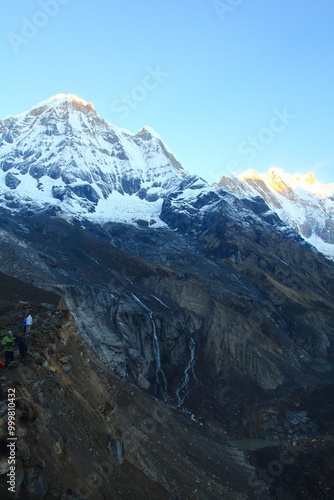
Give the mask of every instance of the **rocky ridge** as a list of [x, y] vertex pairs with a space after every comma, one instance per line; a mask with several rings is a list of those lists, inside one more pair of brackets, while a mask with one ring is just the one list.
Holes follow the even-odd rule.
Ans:
[[266, 174], [259, 174], [254, 171], [249, 170], [237, 176], [223, 177], [216, 186], [228, 191], [241, 198], [252, 199], [260, 196], [272, 212], [278, 215], [282, 221], [291, 227], [307, 241], [329, 258], [334, 260], [334, 184], [322, 184], [317, 181], [312, 173], [302, 176], [286, 174], [281, 168], [271, 168]]

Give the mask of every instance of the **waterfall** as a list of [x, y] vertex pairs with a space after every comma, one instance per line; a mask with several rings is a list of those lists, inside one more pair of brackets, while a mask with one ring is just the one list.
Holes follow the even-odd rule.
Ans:
[[189, 391], [188, 385], [190, 380], [190, 375], [192, 374], [197, 383], [198, 381], [194, 371], [195, 355], [195, 342], [193, 338], [190, 338], [189, 344], [190, 354], [190, 359], [184, 370], [184, 376], [182, 382], [177, 386], [176, 390], [176, 394], [178, 402], [178, 406], [180, 407], [182, 406], [187, 395]]
[[168, 306], [157, 297], [153, 295], [151, 295], [153, 298], [166, 308], [170, 310], [170, 307]]
[[137, 296], [133, 294], [131, 294], [134, 300], [144, 308], [148, 312], [151, 322], [152, 326], [153, 342], [153, 349], [154, 357], [156, 365], [156, 393], [161, 392], [156, 396], [158, 397], [160, 396], [165, 403], [168, 395], [167, 392], [167, 381], [164, 373], [161, 366], [161, 362], [160, 345], [159, 340], [157, 335], [156, 326], [153, 313], [145, 304], [143, 304]]
[[156, 327], [152, 310], [149, 314], [152, 323], [153, 337], [153, 346], [156, 363], [156, 377], [157, 385], [160, 389], [162, 398], [165, 403], [167, 399], [167, 381], [164, 373], [161, 367], [160, 345], [158, 337], [156, 331]]

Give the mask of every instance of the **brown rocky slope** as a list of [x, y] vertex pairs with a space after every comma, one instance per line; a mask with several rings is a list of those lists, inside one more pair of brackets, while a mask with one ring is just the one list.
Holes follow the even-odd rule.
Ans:
[[[34, 296], [34, 301], [19, 300], [26, 297], [27, 285], [2, 274], [2, 286], [13, 291], [6, 299], [2, 296], [0, 326], [2, 331], [10, 326], [15, 330], [20, 330], [23, 314], [28, 308], [35, 318], [31, 334], [24, 336], [30, 348], [27, 361], [21, 365], [18, 355], [8, 371], [2, 374], [5, 397], [9, 387], [16, 390], [16, 435], [17, 439], [16, 476], [16, 498], [23, 499], [119, 499], [240, 498], [247, 489], [247, 479], [253, 469], [245, 460], [242, 453], [227, 444], [227, 439], [217, 439], [213, 431], [193, 421], [177, 408], [165, 405], [151, 398], [133, 385], [117, 380], [114, 373], [104, 365], [96, 354], [82, 341], [66, 311], [55, 305], [57, 297], [36, 288], [29, 287]], [[7, 434], [3, 428], [1, 436], [1, 498], [15, 498], [7, 491], [4, 473], [8, 459], [6, 444]], [[41, 301], [52, 298], [54, 303]]]

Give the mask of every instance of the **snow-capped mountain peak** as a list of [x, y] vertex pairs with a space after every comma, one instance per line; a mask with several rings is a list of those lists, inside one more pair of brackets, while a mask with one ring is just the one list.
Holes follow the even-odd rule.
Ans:
[[26, 199], [41, 205], [52, 204], [56, 209], [75, 214], [90, 213], [97, 217], [108, 214], [109, 220], [114, 213], [116, 220], [129, 221], [142, 218], [157, 221], [157, 216], [160, 212], [163, 199], [169, 193], [178, 189], [181, 183], [193, 182], [193, 178], [184, 170], [171, 151], [163, 142], [160, 136], [150, 127], [144, 127], [136, 134], [115, 126], [100, 118], [92, 104], [71, 94], [58, 94], [41, 102], [29, 110], [16, 116], [7, 118], [0, 122], [0, 197], [7, 206], [12, 206]]
[[280, 168], [273, 167], [263, 174], [258, 173], [253, 170], [248, 170], [236, 176], [222, 178], [218, 186], [232, 192], [240, 197], [252, 198], [260, 195], [272, 210], [287, 224], [291, 226], [316, 248], [330, 258], [334, 258], [334, 183], [325, 184], [317, 181], [313, 173], [291, 175]]
[[93, 111], [96, 113], [95, 109], [92, 103], [78, 97], [72, 94], [59, 93], [45, 100], [41, 101], [30, 109], [23, 112], [13, 117], [6, 117], [4, 120], [23, 119], [31, 115], [37, 115], [46, 111], [48, 113], [58, 109], [66, 109], [70, 105], [75, 109], [83, 111], [85, 107], [87, 111]]
[[260, 174], [252, 170], [248, 170], [238, 175], [238, 179], [243, 182], [248, 182], [252, 180], [263, 181], [272, 191], [287, 195], [289, 191], [293, 191], [300, 196], [306, 196], [307, 199], [309, 193], [323, 199], [334, 195], [334, 183], [329, 183], [327, 184], [318, 182], [313, 173], [309, 172], [305, 174], [290, 174], [284, 171], [282, 168], [272, 167], [265, 174]]
[[74, 102], [90, 108], [94, 108], [93, 104], [90, 102], [88, 102], [83, 99], [79, 98], [79, 97], [72, 94], [66, 94], [60, 93], [53, 96], [49, 99], [50, 100], [44, 102], [50, 102], [60, 100], [65, 101], [63, 100], [68, 101], [70, 100]]
[[325, 198], [334, 194], [334, 183], [326, 184], [318, 182], [313, 173], [309, 172], [305, 174], [290, 174], [285, 172], [282, 168], [273, 167], [263, 174], [259, 174], [253, 170], [248, 170], [238, 175], [238, 178], [243, 181], [247, 181], [247, 179], [254, 179], [263, 180], [267, 185], [271, 186], [272, 190], [278, 192], [283, 192], [287, 189], [298, 190], [302, 190], [316, 195], [322, 198]]

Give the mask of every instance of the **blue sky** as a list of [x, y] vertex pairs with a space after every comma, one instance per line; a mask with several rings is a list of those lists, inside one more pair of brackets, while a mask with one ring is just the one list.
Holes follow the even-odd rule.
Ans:
[[2, 41], [1, 62], [2, 67], [0, 117], [17, 114], [58, 93], [71, 93], [93, 103], [99, 114], [106, 120], [136, 133], [144, 124], [153, 127], [162, 137], [188, 171], [200, 175], [211, 182], [233, 172], [238, 173], [250, 168], [262, 172], [275, 165], [293, 174], [313, 171], [320, 182], [334, 182], [334, 95], [334, 1], [327, 0], [174, 0], [155, 2], [147, 0], [94, 0], [12, 0], [0, 3]]

